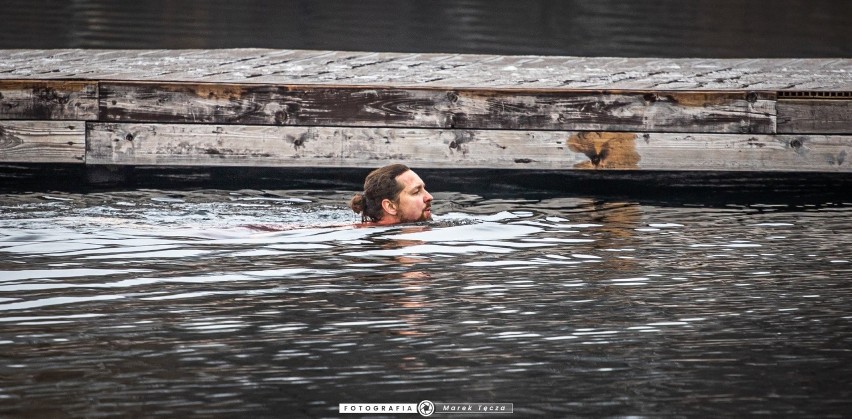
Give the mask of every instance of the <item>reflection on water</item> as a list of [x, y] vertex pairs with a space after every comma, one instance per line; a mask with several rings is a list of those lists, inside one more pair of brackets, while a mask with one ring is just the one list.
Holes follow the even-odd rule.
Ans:
[[512, 402], [520, 415], [777, 415], [840, 416], [852, 406], [852, 284], [852, 203], [782, 206], [675, 207], [552, 196], [535, 199], [492, 199], [456, 193], [436, 193], [436, 221], [427, 224], [376, 228], [354, 226], [357, 216], [342, 205], [349, 193], [306, 191], [218, 191], [178, 192], [140, 190], [127, 192], [4, 194], [0, 204], [0, 414], [9, 415], [272, 416], [334, 416], [342, 402]]
[[105, 0], [39, 0], [3, 0], [4, 36], [0, 38], [0, 48], [147, 48], [151, 49], [232, 48], [331, 49], [336, 50], [599, 56], [716, 57], [848, 57], [852, 51], [852, 35], [848, 23], [852, 5], [846, 0], [663, 0], [627, 2], [619, 0], [431, 0], [427, 2], [414, 0], [331, 0], [317, 1], [295, 0], [136, 0], [128, 3]]

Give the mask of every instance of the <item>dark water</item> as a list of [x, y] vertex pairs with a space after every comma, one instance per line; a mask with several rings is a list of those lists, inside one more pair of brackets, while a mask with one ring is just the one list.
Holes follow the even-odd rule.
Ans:
[[852, 29], [847, 22], [852, 14], [852, 3], [845, 0], [646, 0], [635, 1], [607, 0], [432, 0], [363, 0], [357, 1], [261, 0], [239, 1], [213, 0], [140, 0], [119, 2], [107, 0], [3, 0], [0, 15], [3, 25], [0, 48], [209, 48], [250, 47], [378, 51], [605, 56], [704, 57], [847, 57], [852, 56]]
[[195, 191], [135, 190], [122, 192], [60, 193], [8, 193], [0, 196], [0, 415], [32, 417], [70, 416], [265, 417], [337, 416], [338, 403], [420, 402], [514, 402], [515, 417], [546, 416], [844, 416], [852, 407], [852, 203], [836, 201], [802, 205], [670, 206], [554, 195], [535, 198], [489, 197], [449, 192], [436, 193], [438, 219], [426, 225], [354, 229], [355, 216], [341, 205], [348, 192], [287, 190]]

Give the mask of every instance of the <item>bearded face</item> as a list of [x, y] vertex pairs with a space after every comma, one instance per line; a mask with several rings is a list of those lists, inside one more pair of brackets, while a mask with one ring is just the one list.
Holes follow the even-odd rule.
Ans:
[[[399, 194], [397, 201], [393, 203], [386, 209], [388, 221], [399, 223], [405, 223], [432, 220], [431, 209], [432, 195], [428, 193], [422, 180], [415, 172], [409, 170], [398, 176], [395, 180], [402, 185], [402, 190]], [[382, 221], [386, 221], [383, 217]]]

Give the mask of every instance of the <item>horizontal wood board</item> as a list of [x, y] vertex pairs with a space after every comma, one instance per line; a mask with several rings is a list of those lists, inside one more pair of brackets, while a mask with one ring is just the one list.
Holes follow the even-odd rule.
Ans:
[[779, 133], [816, 133], [820, 134], [837, 133], [843, 133], [848, 134], [852, 133], [852, 98], [848, 100], [828, 99], [779, 99], [777, 103], [778, 118], [777, 123], [777, 129]]
[[0, 79], [51, 79], [165, 81], [228, 83], [250, 83], [284, 85], [305, 84], [406, 87], [635, 90], [738, 90], [742, 91], [803, 90], [852, 91], [852, 59], [687, 59], [487, 55], [353, 52], [339, 51], [250, 49], [177, 50], [97, 50], [63, 49], [59, 50], [0, 50]]
[[492, 129], [645, 131], [737, 133], [773, 133], [775, 129], [775, 98], [773, 93], [753, 92], [653, 91], [612, 92], [463, 89], [407, 89], [227, 84], [159, 83], [110, 83], [100, 84], [100, 121], [124, 122], [215, 123], [285, 125], [314, 125]]
[[96, 120], [98, 116], [98, 82], [90, 81], [34, 80], [0, 80], [0, 120], [20, 119], [25, 120]]
[[86, 139], [85, 122], [81, 121], [0, 121], [0, 162], [33, 163], [84, 163]]
[[401, 161], [416, 167], [433, 168], [465, 168], [653, 170], [796, 171], [848, 172], [852, 169], [848, 157], [852, 150], [852, 137], [836, 135], [772, 135], [541, 131], [533, 131], [336, 127], [288, 127], [231, 125], [88, 123], [89, 149], [88, 164], [135, 165], [341, 167], [375, 167], [390, 161]]

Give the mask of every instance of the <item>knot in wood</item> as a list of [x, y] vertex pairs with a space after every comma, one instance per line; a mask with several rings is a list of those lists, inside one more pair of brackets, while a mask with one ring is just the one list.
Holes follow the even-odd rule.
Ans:
[[754, 103], [757, 101], [758, 97], [757, 93], [753, 92], [748, 92], [746, 95], [746, 100], [750, 103]]
[[284, 111], [280, 110], [276, 112], [275, 112], [274, 116], [275, 122], [277, 125], [281, 125], [285, 123], [289, 118], [289, 114]]

